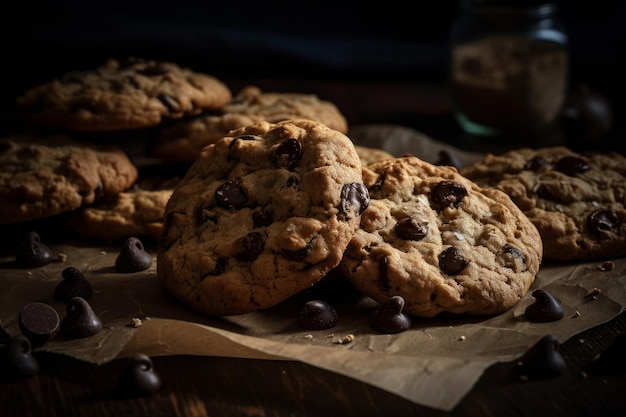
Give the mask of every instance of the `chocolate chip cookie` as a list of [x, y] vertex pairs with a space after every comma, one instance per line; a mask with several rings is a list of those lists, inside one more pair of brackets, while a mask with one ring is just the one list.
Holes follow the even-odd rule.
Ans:
[[161, 128], [150, 148], [151, 156], [169, 162], [193, 161], [203, 147], [222, 138], [231, 130], [264, 120], [273, 123], [285, 120], [303, 118], [320, 122], [335, 130], [345, 134], [348, 128], [346, 119], [335, 105], [312, 94], [281, 92], [265, 92], [254, 86], [249, 86], [242, 89], [236, 96], [231, 103], [216, 113], [208, 113], [192, 118], [176, 121]]
[[271, 307], [315, 284], [339, 264], [345, 248], [358, 227], [361, 214], [369, 202], [368, 192], [362, 181], [360, 160], [351, 141], [347, 136], [316, 121], [300, 119], [280, 122], [275, 124], [264, 121], [232, 131], [229, 135], [204, 148], [174, 191], [166, 207], [164, 228], [157, 255], [158, 277], [166, 289], [194, 309], [210, 315], [220, 316], [242, 314]]
[[229, 103], [232, 98], [229, 88], [215, 77], [180, 67], [174, 63], [131, 58], [124, 60], [110, 59], [95, 69], [70, 72], [57, 79], [31, 88], [17, 98], [17, 109], [25, 121], [45, 127], [66, 129], [73, 131], [111, 131], [151, 127], [159, 124], [165, 119], [175, 119], [200, 113], [205, 110], [217, 109]]
[[43, 144], [5, 138], [0, 141], [0, 224], [13, 224], [42, 218], [71, 211], [92, 203], [98, 199], [124, 191], [134, 183], [138, 175], [136, 167], [123, 151], [113, 146], [94, 146], [83, 143], [75, 143], [70, 140], [59, 141], [45, 140]]
[[536, 149], [527, 148], [510, 151], [501, 155], [489, 154], [481, 161], [465, 168], [460, 172], [466, 177], [484, 186], [494, 187], [506, 192], [538, 229], [544, 244], [544, 259], [560, 261], [577, 261], [626, 256], [626, 157], [616, 153], [579, 153], [565, 147], [559, 146]]
[[339, 268], [359, 291], [381, 303], [394, 296], [402, 296], [405, 301], [404, 312], [417, 317], [430, 318], [443, 313], [475, 315], [490, 315], [500, 313], [514, 306], [525, 294], [534, 280], [542, 258], [541, 240], [535, 227], [503, 192], [492, 188], [482, 188], [460, 175], [455, 168], [433, 165], [415, 157], [409, 156], [379, 161], [363, 168], [363, 179], [371, 198], [369, 206], [361, 216], [360, 228], [351, 239]]
[[355, 144], [355, 148], [361, 160], [362, 165], [365, 166], [377, 161], [394, 157], [392, 154], [384, 150], [377, 148], [373, 148]]

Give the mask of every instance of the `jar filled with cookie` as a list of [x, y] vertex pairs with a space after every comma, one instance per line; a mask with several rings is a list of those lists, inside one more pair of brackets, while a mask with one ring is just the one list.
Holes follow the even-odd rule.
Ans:
[[565, 100], [569, 76], [569, 42], [567, 32], [558, 15], [557, 5], [553, 2], [533, 0], [462, 0], [463, 12], [451, 28], [448, 83], [449, 95], [454, 114], [462, 129], [469, 134], [481, 137], [512, 137], [521, 138], [544, 132], [550, 128], [557, 119]]

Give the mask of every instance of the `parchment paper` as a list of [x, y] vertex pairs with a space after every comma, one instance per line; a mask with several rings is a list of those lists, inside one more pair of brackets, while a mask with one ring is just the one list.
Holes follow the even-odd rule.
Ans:
[[[222, 318], [208, 317], [192, 311], [163, 290], [156, 278], [156, 263], [146, 271], [129, 274], [116, 273], [114, 266], [120, 247], [105, 245], [84, 245], [80, 241], [50, 245], [55, 252], [67, 254], [65, 262], [53, 263], [40, 268], [18, 269], [10, 255], [0, 258], [0, 326], [11, 335], [19, 334], [18, 316], [20, 309], [29, 302], [44, 302], [54, 307], [62, 318], [66, 315], [64, 303], [53, 299], [54, 288], [62, 280], [61, 271], [68, 266], [78, 267], [91, 283], [95, 292], [89, 303], [105, 325], [101, 332], [86, 339], [71, 340], [58, 336], [37, 349], [66, 355], [99, 364], [140, 352], [155, 356], [182, 354], [299, 361], [344, 375], [380, 388], [419, 404], [443, 410], [452, 410], [492, 363], [516, 359], [545, 334], [553, 334], [562, 342], [582, 331], [612, 319], [626, 307], [626, 259], [614, 259], [614, 270], [604, 272], [598, 268], [603, 262], [560, 264], [543, 264], [531, 289], [520, 303], [509, 311], [494, 317], [439, 317], [435, 319], [414, 319], [412, 330], [393, 335], [381, 334], [369, 327], [369, 318], [377, 303], [360, 294], [336, 271], [310, 289], [275, 307], [261, 312]], [[438, 150], [447, 146], [410, 129], [390, 126], [371, 126], [350, 134], [353, 140], [369, 146], [379, 146], [397, 156], [408, 152], [434, 163], [438, 156]], [[324, 299], [338, 310], [339, 324], [330, 330], [308, 331], [298, 327], [297, 317], [304, 303], [311, 299]], [[536, 288], [544, 288], [559, 299], [565, 310], [565, 318], [553, 323], [532, 323], [524, 318], [524, 308], [534, 300], [530, 293]], [[457, 151], [461, 161], [471, 161], [481, 155]], [[348, 334], [355, 336], [353, 342], [342, 344], [337, 342]], [[595, 299], [586, 296], [593, 287], [602, 290]], [[134, 327], [133, 318], [141, 319], [141, 326]]]

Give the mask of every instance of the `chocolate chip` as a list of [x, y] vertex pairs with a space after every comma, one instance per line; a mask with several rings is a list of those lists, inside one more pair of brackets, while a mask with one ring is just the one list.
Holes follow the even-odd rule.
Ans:
[[522, 259], [525, 263], [526, 258], [523, 252], [514, 246], [510, 244], [506, 244], [503, 248], [502, 250], [504, 255], [510, 254], [508, 255], [510, 255], [514, 258]]
[[263, 250], [264, 246], [264, 240], [261, 234], [257, 232], [252, 232], [247, 234], [239, 240], [238, 244], [239, 244], [238, 252], [235, 255], [237, 259], [245, 261], [251, 261], [255, 259]]
[[526, 170], [530, 170], [536, 172], [541, 170], [546, 167], [550, 167], [550, 162], [545, 158], [541, 156], [536, 156], [531, 159], [525, 163], [524, 168]]
[[255, 207], [252, 212], [253, 223], [255, 228], [269, 226], [273, 221], [273, 217], [271, 212], [268, 208], [264, 207]]
[[596, 210], [589, 215], [586, 223], [587, 227], [591, 233], [601, 235], [605, 233], [610, 232], [616, 227], [618, 220], [612, 213], [606, 210]]
[[247, 201], [247, 196], [243, 188], [239, 179], [230, 179], [218, 187], [215, 192], [215, 197], [217, 204], [221, 207], [228, 209], [241, 209]]
[[66, 308], [67, 312], [66, 316], [62, 319], [60, 326], [60, 333], [63, 337], [74, 339], [87, 337], [98, 333], [102, 328], [102, 323], [98, 316], [93, 311], [91, 307], [87, 301], [80, 297], [74, 297], [68, 301]]
[[436, 161], [435, 165], [444, 166], [451, 166], [455, 168], [460, 172], [462, 165], [456, 155], [447, 150], [439, 150], [438, 157], [440, 158]]
[[302, 158], [303, 150], [302, 144], [299, 140], [292, 138], [283, 141], [276, 149], [272, 157], [272, 161], [276, 166], [285, 168], [291, 171]]
[[547, 200], [554, 200], [555, 198], [552, 194], [548, 187], [544, 184], [538, 184], [535, 188], [535, 193], [539, 198]]
[[21, 310], [19, 316], [19, 327], [23, 335], [28, 338], [33, 348], [40, 346], [44, 344], [55, 336], [59, 330], [60, 324], [60, 319], [58, 314], [54, 308], [47, 304], [39, 302], [34, 302], [25, 305]]
[[16, 255], [15, 257], [16, 263], [19, 267], [30, 268], [42, 266], [52, 262], [57, 259], [57, 258], [50, 248], [41, 242], [41, 239], [39, 234], [33, 231], [29, 231], [23, 236], [16, 249]]
[[37, 360], [32, 354], [32, 347], [28, 338], [22, 335], [17, 335], [9, 340], [8, 344], [3, 347], [1, 354], [3, 368], [6, 368], [7, 374], [15, 378], [32, 376], [38, 373], [39, 369], [39, 365]]
[[303, 328], [311, 330], [322, 330], [332, 328], [337, 324], [338, 318], [337, 312], [331, 305], [324, 301], [318, 300], [312, 300], [305, 303], [300, 313], [298, 320], [299, 325]]
[[398, 221], [395, 227], [396, 234], [401, 238], [405, 240], [420, 241], [427, 235], [428, 231], [428, 223], [422, 223], [411, 217], [406, 217]]
[[121, 250], [116, 259], [115, 268], [118, 272], [127, 273], [139, 272], [148, 269], [152, 264], [152, 256], [145, 251], [142, 243], [137, 237], [130, 237], [125, 240], [122, 246]]
[[158, 391], [162, 385], [161, 379], [154, 369], [152, 361], [149, 356], [140, 353], [133, 356], [128, 362], [120, 378], [118, 387], [122, 395], [129, 397], [137, 397], [152, 394]]
[[402, 311], [405, 304], [404, 298], [400, 296], [392, 296], [385, 302], [379, 305], [370, 318], [370, 325], [375, 329], [383, 333], [392, 334], [403, 332], [411, 328], [411, 318]]
[[547, 291], [543, 289], [536, 289], [531, 295], [536, 299], [533, 303], [527, 306], [525, 310], [525, 317], [534, 322], [551, 322], [560, 320], [564, 315], [563, 309], [559, 301]]
[[579, 173], [582, 173], [586, 171], [590, 168], [588, 163], [583, 159], [579, 157], [569, 155], [561, 158], [559, 160], [556, 164], [556, 169], [561, 172], [569, 176], [574, 176]]
[[180, 111], [180, 103], [177, 102], [174, 98], [169, 95], [165, 94], [159, 94], [157, 97], [160, 102], [167, 108], [170, 113], [176, 113]]
[[543, 379], [557, 376], [563, 373], [567, 367], [564, 359], [558, 350], [559, 344], [556, 336], [550, 334], [543, 337], [525, 353], [522, 356], [519, 361], [521, 366], [521, 373], [531, 379]]
[[460, 249], [454, 246], [450, 246], [441, 252], [438, 258], [439, 262], [439, 266], [441, 270], [450, 275], [456, 275], [462, 271], [468, 264], [468, 263], [464, 258]]
[[287, 250], [283, 251], [284, 256], [292, 260], [300, 262], [304, 262], [308, 256], [310, 252], [310, 244], [307, 244], [306, 246], [302, 248], [297, 250], [289, 251]]
[[91, 285], [82, 272], [73, 266], [65, 268], [62, 272], [63, 279], [56, 287], [54, 293], [54, 298], [59, 301], [66, 302], [72, 298], [78, 296], [87, 300], [91, 298], [93, 294], [93, 290]]
[[349, 183], [343, 185], [340, 197], [340, 211], [344, 216], [347, 221], [350, 217], [350, 213], [354, 211], [358, 217], [360, 215], [368, 208], [370, 201], [369, 190], [361, 183]]
[[445, 180], [438, 183], [433, 189], [431, 195], [433, 207], [439, 211], [451, 206], [455, 207], [459, 205], [463, 198], [467, 195], [467, 191], [465, 187], [457, 182]]

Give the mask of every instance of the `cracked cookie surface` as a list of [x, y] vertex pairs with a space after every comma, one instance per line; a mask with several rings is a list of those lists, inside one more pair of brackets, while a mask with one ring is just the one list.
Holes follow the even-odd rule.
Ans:
[[462, 170], [463, 175], [484, 186], [494, 187], [507, 193], [538, 229], [544, 244], [544, 259], [560, 261], [571, 261], [590, 260], [626, 256], [626, 157], [616, 153], [600, 153], [596, 152], [578, 153], [566, 147], [558, 146], [535, 149], [526, 148], [514, 150], [500, 155], [489, 154], [482, 160]]
[[364, 167], [363, 177], [371, 198], [369, 206], [362, 215], [360, 226], [345, 251], [339, 268], [361, 292], [382, 303], [394, 296], [402, 296], [405, 301], [404, 312], [417, 317], [430, 318], [442, 313], [477, 315], [497, 314], [510, 308], [522, 298], [534, 280], [542, 258], [540, 238], [535, 227], [502, 191], [491, 189], [484, 189], [463, 177], [453, 167], [435, 166], [413, 156], [383, 160]]
[[357, 228], [361, 214], [369, 202], [367, 190], [362, 183], [360, 160], [349, 137], [320, 123], [309, 120], [292, 120], [273, 124], [265, 121], [233, 131], [230, 135], [204, 148], [175, 189], [166, 207], [164, 228], [157, 255], [157, 275], [166, 289], [194, 309], [210, 315], [220, 316], [242, 314], [271, 307], [315, 284], [340, 262], [344, 250]]

